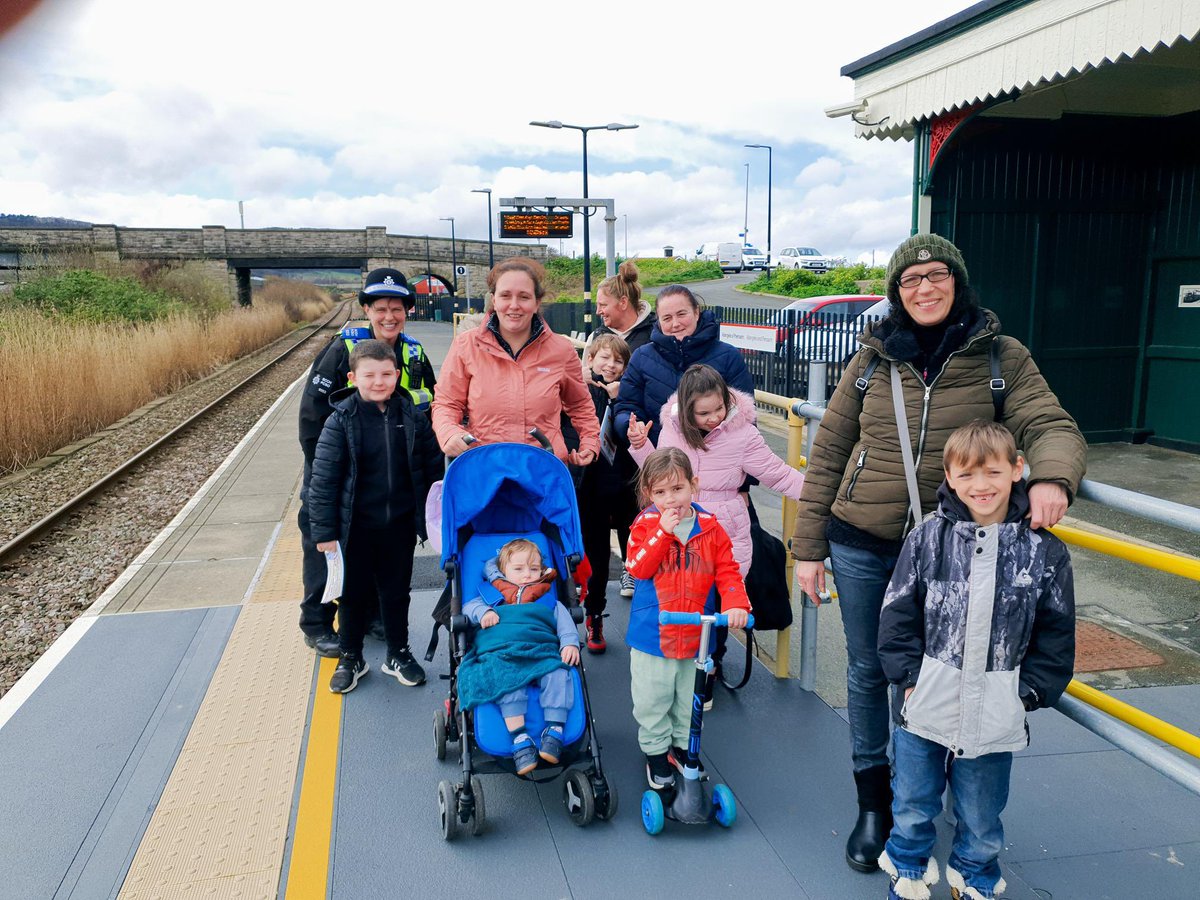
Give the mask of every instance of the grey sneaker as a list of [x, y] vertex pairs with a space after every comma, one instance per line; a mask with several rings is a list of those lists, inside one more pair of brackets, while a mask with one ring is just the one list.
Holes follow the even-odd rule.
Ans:
[[624, 598], [633, 598], [636, 583], [634, 577], [627, 571], [623, 571], [620, 578], [620, 596]]
[[657, 791], [661, 791], [673, 787], [675, 780], [675, 770], [669, 761], [668, 754], [664, 752], [660, 754], [646, 755], [647, 763], [646, 767], [647, 781], [650, 788]]
[[396, 654], [389, 656], [385, 663], [381, 666], [381, 671], [394, 677], [403, 684], [409, 686], [416, 686], [425, 682], [426, 675], [423, 669], [416, 661], [409, 647], [405, 647]]
[[369, 668], [364, 659], [354, 656], [342, 655], [329, 684], [329, 691], [344, 694], [354, 689], [361, 677], [367, 673]]

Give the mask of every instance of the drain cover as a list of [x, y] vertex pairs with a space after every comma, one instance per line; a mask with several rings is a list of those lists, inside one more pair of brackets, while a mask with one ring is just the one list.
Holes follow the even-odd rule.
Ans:
[[1162, 665], [1166, 662], [1163, 657], [1133, 640], [1116, 633], [1093, 622], [1078, 620], [1076, 624], [1076, 647], [1075, 672], [1095, 672], [1152, 667]]

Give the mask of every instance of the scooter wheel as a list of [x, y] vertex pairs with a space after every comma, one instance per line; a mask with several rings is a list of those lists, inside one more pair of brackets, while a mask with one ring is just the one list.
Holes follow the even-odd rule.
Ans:
[[596, 814], [596, 803], [594, 791], [588, 775], [579, 769], [572, 769], [564, 780], [563, 791], [564, 803], [571, 821], [577, 826], [584, 827], [588, 825], [593, 821]]
[[455, 837], [458, 830], [457, 807], [457, 794], [454, 784], [448, 780], [444, 780], [439, 783], [438, 790], [438, 803], [441, 832], [444, 840], [449, 841]]
[[713, 787], [712, 793], [714, 817], [717, 823], [723, 827], [728, 828], [735, 823], [737, 816], [736, 800], [730, 788], [723, 784], [718, 784]]
[[662, 831], [665, 823], [665, 814], [662, 799], [656, 791], [648, 790], [643, 793], [641, 805], [641, 811], [643, 826], [648, 834], [655, 835]]
[[447, 724], [446, 713], [442, 708], [435, 711], [433, 731], [434, 729], [435, 752], [436, 758], [440, 761], [445, 760], [446, 756], [447, 742]]

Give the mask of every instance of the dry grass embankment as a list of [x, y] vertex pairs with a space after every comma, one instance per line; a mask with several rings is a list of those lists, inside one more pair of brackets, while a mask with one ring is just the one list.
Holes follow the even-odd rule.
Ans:
[[[90, 277], [29, 292], [25, 300], [5, 298], [0, 309], [0, 473], [11, 472], [63, 446], [102, 429], [155, 398], [171, 392], [234, 359], [258, 349], [291, 330], [296, 322], [318, 317], [330, 308], [333, 301], [320, 289], [294, 283], [255, 295], [255, 306], [248, 309], [225, 308], [214, 314], [211, 302], [192, 307], [160, 280], [170, 278], [159, 273], [154, 291], [164, 297], [162, 317], [142, 316], [135, 322], [124, 316], [97, 317], [78, 295], [63, 303], [67, 289], [92, 282]], [[214, 298], [214, 289], [197, 282], [190, 285], [194, 291]], [[65, 313], [63, 309], [88, 310], [88, 315]], [[45, 302], [44, 297], [57, 297], [58, 307]]]

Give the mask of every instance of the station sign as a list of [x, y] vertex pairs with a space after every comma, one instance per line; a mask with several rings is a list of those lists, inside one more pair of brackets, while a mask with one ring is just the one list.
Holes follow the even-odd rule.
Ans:
[[736, 325], [721, 323], [720, 328], [720, 337], [721, 341], [742, 349], [763, 352], [775, 352], [777, 344], [777, 328], [773, 326]]
[[573, 212], [500, 212], [500, 238], [573, 238]]

